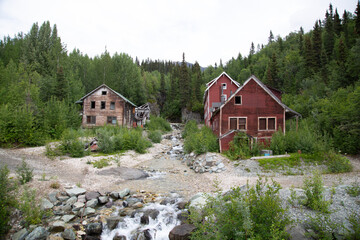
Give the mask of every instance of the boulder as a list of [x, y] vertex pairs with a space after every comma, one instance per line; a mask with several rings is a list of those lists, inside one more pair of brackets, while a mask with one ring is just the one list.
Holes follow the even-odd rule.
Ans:
[[86, 192], [85, 197], [86, 201], [89, 201], [93, 199], [97, 199], [99, 196], [100, 198], [100, 196], [99, 192], [93, 191], [89, 192]]
[[102, 231], [102, 224], [100, 223], [90, 223], [86, 225], [86, 234], [92, 236], [96, 236], [101, 235]]
[[87, 207], [95, 208], [96, 207], [98, 203], [98, 199], [94, 198], [96, 199], [89, 200], [86, 204]]
[[71, 205], [72, 205], [77, 202], [77, 197], [75, 196], [73, 196], [69, 198], [66, 202], [66, 204]]
[[119, 193], [115, 191], [112, 191], [110, 194], [111, 197], [115, 199], [118, 199], [119, 197]]
[[207, 201], [206, 195], [203, 193], [199, 193], [197, 194], [191, 198], [189, 206], [191, 208], [200, 209], [204, 206], [206, 205]]
[[73, 205], [72, 211], [78, 211], [84, 207], [85, 205], [85, 204], [81, 202], [77, 202], [73, 204]]
[[61, 196], [57, 196], [57, 199], [62, 202], [63, 202], [69, 199], [69, 196], [65, 196], [59, 195]]
[[130, 189], [127, 188], [122, 190], [119, 192], [119, 198], [123, 199], [124, 197], [130, 194]]
[[183, 224], [178, 226], [177, 226], [172, 229], [169, 234], [169, 239], [172, 240], [189, 240], [191, 234], [196, 228], [194, 225], [190, 224]]
[[63, 232], [65, 229], [65, 222], [63, 221], [57, 221], [53, 222], [52, 224], [50, 224], [49, 228], [50, 232]]
[[25, 228], [22, 229], [14, 234], [12, 237], [12, 240], [24, 240], [29, 233], [27, 229]]
[[143, 203], [139, 202], [138, 202], [132, 205], [133, 210], [134, 209], [138, 209], [143, 207]]
[[56, 197], [59, 192], [60, 191], [55, 191], [48, 194], [49, 201], [50, 200], [53, 204], [57, 202], [58, 201], [57, 197]]
[[67, 195], [71, 197], [73, 196], [77, 196], [83, 194], [87, 193], [86, 192], [86, 190], [82, 188], [77, 187], [70, 189], [66, 189], [66, 191]]
[[116, 228], [119, 222], [123, 220], [124, 219], [118, 216], [113, 216], [108, 218], [107, 217], [106, 221], [108, 229], [112, 230]]
[[106, 196], [100, 196], [98, 199], [100, 204], [106, 204], [109, 200], [110, 199]]
[[77, 216], [73, 215], [63, 215], [61, 218], [61, 220], [65, 222], [65, 223], [69, 222], [75, 218]]
[[40, 209], [44, 211], [45, 210], [52, 209], [54, 207], [53, 203], [51, 203], [48, 199], [44, 198], [43, 198], [41, 202]]
[[34, 229], [30, 234], [26, 236], [25, 240], [45, 240], [49, 234], [46, 230], [46, 229], [42, 227], [38, 227]]
[[61, 233], [61, 237], [65, 240], [74, 240], [76, 239], [76, 235], [72, 229], [65, 229], [65, 231]]
[[144, 212], [143, 216], [141, 216], [140, 220], [141, 224], [149, 224], [149, 220], [151, 220], [148, 218], [156, 219], [159, 214], [159, 210], [153, 209], [149, 209]]
[[[86, 207], [84, 212], [83, 215], [83, 216], [87, 216], [95, 213], [96, 212], [95, 209], [88, 207]], [[82, 215], [82, 211], [80, 211], [81, 213]]]
[[84, 194], [82, 195], [80, 195], [78, 196], [78, 200], [76, 201], [81, 202], [85, 203], [87, 201]]
[[117, 233], [113, 238], [113, 240], [127, 240], [127, 238], [125, 236], [121, 235], [120, 235]]

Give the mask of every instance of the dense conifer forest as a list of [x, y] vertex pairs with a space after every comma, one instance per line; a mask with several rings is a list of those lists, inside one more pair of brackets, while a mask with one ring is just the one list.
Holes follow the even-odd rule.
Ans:
[[108, 50], [92, 58], [78, 49], [68, 50], [58, 34], [56, 25], [51, 26], [50, 22], [34, 23], [29, 33], [20, 33], [13, 37], [9, 36], [0, 41], [0, 142], [3, 146], [17, 144], [28, 146], [44, 144], [48, 139], [59, 139], [63, 131], [68, 128], [78, 128], [81, 122], [79, 106], [74, 103], [87, 93], [103, 83], [117, 91], [138, 105], [148, 102], [158, 105], [162, 116], [172, 121], [179, 121], [181, 117], [181, 109], [185, 107], [195, 112], [203, 113], [203, 95], [206, 83], [225, 71], [235, 80], [242, 84], [252, 73], [266, 84], [283, 91], [283, 102], [301, 114], [311, 125], [314, 130], [327, 137], [335, 148], [345, 153], [357, 154], [360, 148], [360, 8], [358, 3], [354, 12], [346, 11], [340, 13], [330, 4], [324, 15], [324, 19], [314, 21], [314, 28], [306, 34], [302, 28], [285, 36], [276, 36], [270, 31], [267, 45], [250, 43], [250, 50], [247, 56], [238, 55], [224, 63], [216, 64], [202, 68], [199, 63], [188, 64], [184, 53], [181, 62], [148, 59], [140, 61], [124, 53], [109, 54]]

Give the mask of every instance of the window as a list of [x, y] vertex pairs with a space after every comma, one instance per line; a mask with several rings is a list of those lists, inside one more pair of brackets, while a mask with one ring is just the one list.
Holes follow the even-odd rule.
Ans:
[[232, 130], [246, 130], [247, 128], [247, 118], [245, 117], [237, 117], [233, 118], [229, 118], [229, 129]]
[[87, 116], [87, 120], [86, 123], [89, 124], [96, 124], [96, 116]]
[[115, 108], [115, 102], [111, 102], [110, 105], [110, 110], [114, 110]]
[[95, 109], [96, 102], [95, 101], [91, 101], [91, 109]]
[[222, 89], [227, 89], [227, 87], [226, 83], [222, 83]]
[[242, 96], [235, 96], [235, 105], [241, 105], [242, 103]]
[[222, 94], [224, 95], [221, 95], [221, 102], [224, 103], [227, 99], [227, 95], [226, 94]]
[[106, 107], [106, 103], [107, 102], [103, 101], [101, 103], [101, 109], [105, 109]]
[[259, 118], [259, 130], [276, 130], [276, 118], [274, 117], [263, 117]]
[[107, 95], [107, 91], [102, 91], [102, 95]]
[[107, 123], [110, 124], [116, 125], [117, 121], [117, 120], [115, 116], [108, 116], [107, 119]]

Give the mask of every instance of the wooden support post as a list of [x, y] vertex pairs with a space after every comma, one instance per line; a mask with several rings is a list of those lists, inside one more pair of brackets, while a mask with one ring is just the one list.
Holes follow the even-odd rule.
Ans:
[[298, 116], [296, 116], [296, 133], [298, 130]]

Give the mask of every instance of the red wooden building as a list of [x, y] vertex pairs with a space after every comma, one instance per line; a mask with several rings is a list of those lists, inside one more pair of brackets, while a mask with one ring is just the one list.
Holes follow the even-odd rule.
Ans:
[[[271, 139], [273, 133], [281, 129], [285, 133], [285, 120], [291, 118], [301, 116], [300, 114], [291, 109], [281, 102], [281, 92], [275, 89], [266, 86], [258, 79], [252, 75], [243, 85], [239, 87], [217, 108], [213, 111], [210, 117], [210, 125], [213, 131], [219, 138], [220, 151], [224, 151], [229, 149], [229, 143], [237, 132], [242, 131], [255, 141], [266, 142]], [[212, 104], [210, 95], [206, 101], [205, 106], [213, 105]], [[207, 119], [205, 115], [205, 121]], [[224, 75], [223, 73], [220, 77]]]
[[215, 112], [227, 99], [229, 97], [240, 87], [240, 84], [232, 79], [232, 78], [224, 72], [213, 80], [206, 84], [207, 87], [204, 94], [204, 120], [206, 126], [210, 126], [210, 120], [212, 116], [213, 112]]

